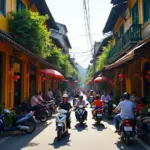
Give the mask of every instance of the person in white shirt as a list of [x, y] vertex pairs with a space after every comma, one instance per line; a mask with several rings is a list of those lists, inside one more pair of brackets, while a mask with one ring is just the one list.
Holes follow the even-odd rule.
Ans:
[[106, 91], [105, 91], [103, 95], [102, 94], [101, 99], [103, 102], [107, 101], [111, 101], [111, 97], [108, 95]]
[[114, 112], [116, 113], [120, 111], [120, 113], [115, 116], [114, 121], [116, 129], [115, 133], [116, 132], [120, 131], [119, 130], [119, 124], [122, 119], [126, 119], [126, 118], [130, 119], [134, 119], [135, 118], [134, 113], [136, 107], [135, 106], [133, 102], [129, 100], [130, 98], [130, 94], [126, 92], [123, 94], [123, 98], [124, 100], [120, 102], [116, 108], [115, 108]]
[[31, 107], [34, 108], [39, 105], [41, 105], [41, 104], [38, 99], [38, 93], [36, 93], [32, 96], [31, 101]]
[[39, 92], [38, 96], [38, 100], [42, 101], [40, 102], [45, 102], [43, 99], [42, 94], [43, 96], [42, 92]]
[[48, 92], [47, 91], [47, 96], [49, 100], [53, 99], [54, 95], [53, 97], [53, 93], [50, 88]]

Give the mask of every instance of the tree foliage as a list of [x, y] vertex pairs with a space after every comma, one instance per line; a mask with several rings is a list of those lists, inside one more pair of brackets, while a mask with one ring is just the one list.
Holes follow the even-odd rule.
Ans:
[[98, 58], [97, 66], [96, 67], [96, 71], [97, 71], [101, 70], [104, 66], [108, 64], [108, 55], [112, 47], [112, 43], [110, 41], [106, 47], [103, 47], [103, 51], [102, 56], [101, 54]]
[[32, 12], [29, 10], [26, 9], [18, 12], [13, 12], [12, 11], [11, 16], [9, 19], [9, 30], [10, 34], [14, 37], [16, 41], [36, 54], [38, 54], [44, 57], [48, 55], [49, 49], [50, 44], [51, 46], [50, 33], [47, 28], [45, 23], [48, 18], [48, 15], [42, 16], [40, 16], [38, 12]]
[[86, 75], [85, 82], [86, 82], [92, 78], [93, 72], [93, 68], [94, 70], [93, 65], [89, 65], [88, 70]]

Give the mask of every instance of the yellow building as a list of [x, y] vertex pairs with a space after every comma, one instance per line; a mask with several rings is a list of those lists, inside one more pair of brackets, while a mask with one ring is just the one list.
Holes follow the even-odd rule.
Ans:
[[109, 54], [109, 65], [105, 67], [104, 75], [108, 75], [113, 73], [114, 78], [111, 78], [117, 86], [121, 93], [127, 91], [132, 94], [135, 90], [139, 96], [145, 96], [149, 101], [150, 99], [150, 43], [150, 0], [110, 0], [113, 6], [105, 26], [103, 30], [104, 33], [112, 32], [114, 39], [114, 45], [111, 50]]
[[[58, 29], [52, 16], [45, 1], [46, 0], [0, 0], [0, 55], [0, 102], [1, 104], [5, 104], [5, 107], [10, 109], [11, 108], [15, 105], [17, 105], [21, 103], [21, 101], [28, 100], [31, 95], [36, 92], [38, 92], [42, 90], [45, 92], [50, 88], [50, 82], [51, 77], [47, 77], [46, 80], [42, 81], [41, 76], [40, 70], [46, 68], [54, 68], [52, 65], [47, 62], [41, 57], [36, 55], [29, 50], [15, 42], [13, 38], [9, 35], [8, 30], [8, 19], [11, 11], [18, 11], [25, 8], [29, 9], [35, 12], [39, 12], [42, 15], [48, 14], [50, 19], [46, 22], [48, 28], [52, 28], [58, 30]], [[19, 80], [15, 80], [18, 76]]]

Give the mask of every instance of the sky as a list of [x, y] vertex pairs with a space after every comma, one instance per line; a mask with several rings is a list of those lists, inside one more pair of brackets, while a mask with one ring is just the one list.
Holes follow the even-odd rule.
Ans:
[[[89, 64], [92, 57], [91, 58], [91, 54], [89, 51], [88, 45], [87, 43], [86, 36], [79, 36], [82, 35], [86, 35], [85, 28], [84, 14], [83, 7], [83, 0], [46, 0], [52, 14], [56, 22], [58, 22], [66, 25], [68, 30], [68, 35], [72, 48], [70, 51], [71, 56], [75, 58], [78, 63], [85, 68], [87, 68]], [[97, 35], [92, 35], [92, 40], [94, 45], [95, 40], [96, 41], [101, 41], [103, 37], [102, 31], [106, 22], [112, 6], [111, 7], [110, 0], [89, 0], [90, 2], [90, 6], [91, 26], [91, 33], [94, 34], [99, 34]], [[80, 53], [82, 52], [87, 52], [85, 53]]]

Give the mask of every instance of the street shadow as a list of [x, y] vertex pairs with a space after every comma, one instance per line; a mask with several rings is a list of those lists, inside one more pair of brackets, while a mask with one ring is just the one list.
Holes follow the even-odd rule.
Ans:
[[[37, 136], [43, 131], [50, 125], [53, 123], [51, 122], [42, 124], [41, 123], [37, 123], [37, 127], [35, 131], [31, 134], [27, 134], [22, 132], [16, 132], [12, 133], [12, 132], [4, 134], [3, 133], [3, 137], [6, 137], [12, 135], [10, 136], [14, 136], [13, 137], [7, 140], [7, 143], [5, 142], [0, 145], [0, 148], [1, 146], [4, 150], [17, 149], [15, 150], [20, 150], [24, 148], [25, 147], [31, 147], [35, 146], [34, 147], [39, 145], [39, 143], [35, 143], [31, 142], [33, 138], [34, 139]], [[17, 144], [13, 144], [16, 143], [17, 140], [19, 143]], [[22, 139], [20, 140], [18, 141], [18, 139]]]
[[118, 140], [116, 143], [113, 143], [117, 145], [115, 146], [117, 146], [119, 150], [143, 150], [143, 147], [134, 139], [130, 141], [132, 142], [128, 145], [124, 144], [124, 142], [119, 139]]
[[107, 129], [107, 127], [105, 127], [105, 125], [101, 123], [100, 124], [94, 123], [95, 124], [91, 124], [93, 125], [92, 129], [96, 129], [97, 131], [101, 131], [105, 129]]
[[103, 122], [106, 122], [110, 125], [114, 125], [114, 118], [113, 117], [110, 119], [105, 118], [104, 117]]
[[75, 128], [72, 130], [77, 130], [78, 132], [82, 132], [84, 130], [88, 131], [88, 127], [86, 123], [81, 124], [79, 123], [74, 126]]
[[70, 138], [70, 134], [69, 133], [65, 135], [64, 135], [60, 141], [58, 141], [57, 136], [54, 140], [53, 143], [52, 143], [48, 145], [53, 146], [54, 149], [59, 149], [61, 147], [66, 146], [70, 146], [69, 142], [70, 143], [71, 142]]

